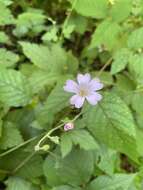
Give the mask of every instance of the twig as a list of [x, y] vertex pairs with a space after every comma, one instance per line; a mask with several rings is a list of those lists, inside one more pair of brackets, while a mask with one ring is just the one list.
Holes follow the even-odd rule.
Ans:
[[5, 156], [9, 154], [14, 151], [15, 151], [20, 148], [35, 140], [41, 136], [41, 135], [34, 137], [28, 140], [13, 148], [1, 154], [0, 153], [0, 158]]
[[99, 71], [97, 75], [98, 78], [106, 68], [111, 64], [112, 60], [112, 58], [110, 58]]

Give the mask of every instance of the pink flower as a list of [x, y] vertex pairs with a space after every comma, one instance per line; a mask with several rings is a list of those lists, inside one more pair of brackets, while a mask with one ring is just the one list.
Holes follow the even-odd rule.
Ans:
[[78, 74], [77, 79], [77, 84], [75, 81], [71, 80], [67, 80], [65, 87], [64, 85], [64, 90], [67, 92], [75, 93], [76, 94], [72, 96], [70, 100], [71, 105], [73, 105], [77, 108], [81, 108], [83, 105], [85, 100], [87, 100], [91, 105], [95, 105], [102, 99], [102, 95], [97, 92], [95, 92], [103, 88], [103, 85], [98, 78], [92, 79], [91, 78], [90, 74], [86, 73], [88, 74], [82, 75], [83, 74]]
[[74, 129], [74, 124], [72, 123], [68, 123], [64, 125], [64, 131], [68, 131]]

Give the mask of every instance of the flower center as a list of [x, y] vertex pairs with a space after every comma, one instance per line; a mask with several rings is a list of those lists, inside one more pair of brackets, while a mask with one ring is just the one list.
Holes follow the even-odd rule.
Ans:
[[88, 91], [84, 89], [80, 89], [79, 94], [80, 96], [84, 97], [88, 95]]

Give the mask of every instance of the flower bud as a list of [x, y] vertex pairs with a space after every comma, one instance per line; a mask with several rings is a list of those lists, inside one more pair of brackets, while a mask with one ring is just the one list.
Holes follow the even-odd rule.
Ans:
[[68, 131], [74, 129], [74, 124], [72, 123], [66, 123], [64, 126], [64, 131]]

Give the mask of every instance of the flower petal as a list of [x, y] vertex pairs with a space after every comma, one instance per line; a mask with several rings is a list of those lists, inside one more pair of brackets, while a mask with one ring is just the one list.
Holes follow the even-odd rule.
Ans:
[[77, 95], [75, 95], [71, 97], [70, 102], [73, 106], [74, 104], [76, 108], [81, 108], [82, 107], [85, 100], [85, 98]]
[[72, 80], [67, 80], [66, 83], [65, 87], [64, 85], [64, 90], [67, 92], [77, 93], [78, 91], [78, 86], [76, 82]]
[[86, 73], [85, 75], [79, 74], [78, 73], [77, 80], [79, 84], [84, 83], [90, 83], [88, 82], [92, 79], [91, 78], [90, 74]]
[[89, 86], [90, 90], [94, 91], [102, 89], [104, 85], [103, 86], [103, 82], [102, 84], [98, 78], [94, 78], [96, 79], [92, 79], [89, 84]]
[[86, 97], [87, 101], [92, 105], [96, 105], [98, 102], [99, 101], [102, 99], [102, 95], [101, 95], [98, 93], [95, 92]]

